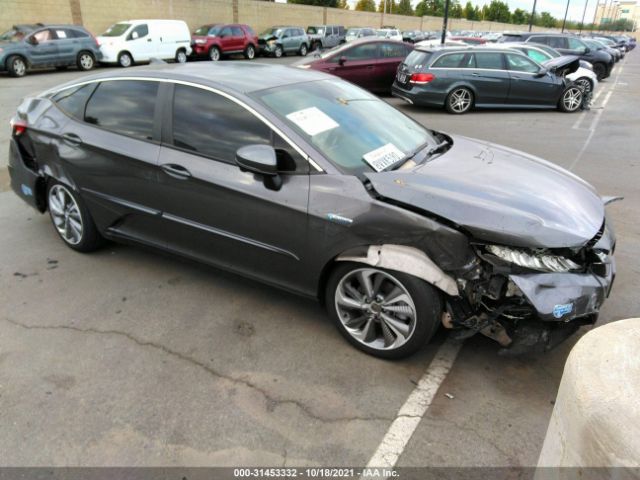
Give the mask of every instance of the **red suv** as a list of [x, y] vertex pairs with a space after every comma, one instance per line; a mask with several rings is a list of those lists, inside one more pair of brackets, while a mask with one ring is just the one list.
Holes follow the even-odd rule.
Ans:
[[257, 51], [258, 38], [251, 28], [247, 25], [241, 24], [211, 24], [202, 26], [196, 30], [192, 36], [192, 55], [196, 57], [209, 57], [212, 61], [217, 61], [221, 59], [222, 55], [228, 54], [241, 53], [248, 59], [254, 59]]

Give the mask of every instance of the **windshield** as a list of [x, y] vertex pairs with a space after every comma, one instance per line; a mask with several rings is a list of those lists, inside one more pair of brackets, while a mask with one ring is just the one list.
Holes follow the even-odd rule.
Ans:
[[194, 35], [199, 36], [205, 36], [208, 34], [209, 30], [212, 27], [209, 25], [205, 25], [200, 27], [194, 31]]
[[314, 34], [323, 35], [325, 30], [324, 27], [319, 27], [309, 26], [306, 33], [309, 34]]
[[616, 43], [609, 39], [604, 39], [598, 38], [593, 40], [599, 42], [608, 46], [612, 46]]
[[118, 37], [124, 34], [128, 30], [131, 25], [127, 23], [117, 23], [108, 28], [102, 35], [104, 37]]
[[253, 96], [304, 138], [342, 171], [359, 176], [366, 172], [377, 171], [365, 159], [378, 166], [381, 156], [396, 163], [423, 145], [437, 143], [429, 131], [382, 100], [352, 84], [339, 80], [326, 80], [284, 86], [255, 92]]
[[264, 36], [274, 36], [279, 37], [282, 32], [282, 29], [280, 28], [269, 28], [264, 31], [263, 31], [261, 35]]
[[378, 37], [386, 37], [389, 32], [389, 31], [382, 30], [378, 30], [376, 33]]
[[532, 42], [533, 43], [534, 43], [535, 48], [539, 49], [547, 53], [553, 58], [557, 58], [561, 56], [562, 56], [562, 54], [553, 48], [545, 45]]
[[342, 44], [327, 50], [318, 55], [320, 58], [325, 59], [331, 57], [336, 54], [340, 52], [353, 47], [353, 44]]
[[22, 40], [26, 35], [26, 33], [22, 31], [14, 29], [12, 29], [5, 32], [0, 35], [0, 41], [6, 41], [13, 42]]
[[598, 50], [605, 48], [605, 45], [598, 41], [583, 39], [584, 43], [590, 48], [592, 48]]
[[359, 34], [360, 30], [361, 29], [349, 29], [348, 31], [347, 29], [346, 36], [348, 37], [352, 36], [356, 36]]

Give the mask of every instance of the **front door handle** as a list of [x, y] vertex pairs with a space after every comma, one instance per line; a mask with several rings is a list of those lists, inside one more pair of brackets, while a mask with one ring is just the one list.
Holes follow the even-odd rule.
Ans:
[[149, 38], [148, 37], [147, 42], [151, 42], [152, 40], [153, 39]]
[[191, 173], [184, 167], [180, 165], [174, 164], [164, 164], [159, 167], [166, 173], [171, 176], [182, 179], [186, 179], [191, 177]]
[[474, 72], [474, 73], [471, 74], [471, 75], [476, 77], [479, 76], [479, 73]]
[[63, 141], [70, 145], [74, 146], [78, 146], [82, 143], [82, 139], [77, 135], [73, 133], [66, 133], [62, 135], [62, 137]]
[[374, 67], [373, 65], [369, 65], [365, 68], [367, 68], [367, 70], [371, 70], [375, 68]]

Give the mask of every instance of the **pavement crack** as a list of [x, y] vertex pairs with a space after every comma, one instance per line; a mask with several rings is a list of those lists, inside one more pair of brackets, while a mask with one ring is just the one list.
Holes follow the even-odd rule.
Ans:
[[276, 406], [291, 405], [299, 409], [303, 414], [312, 419], [325, 423], [341, 423], [357, 421], [380, 421], [391, 422], [393, 418], [378, 416], [353, 416], [335, 417], [325, 416], [317, 413], [300, 401], [292, 399], [284, 399], [275, 397], [263, 388], [249, 380], [225, 374], [194, 358], [160, 344], [141, 339], [127, 332], [116, 330], [104, 330], [93, 328], [83, 328], [70, 325], [32, 325], [19, 322], [9, 318], [3, 318], [6, 322], [18, 327], [29, 330], [66, 330], [86, 334], [106, 335], [123, 337], [143, 348], [151, 348], [199, 368], [214, 377], [236, 384], [244, 386], [261, 394], [265, 399], [267, 406], [271, 405]]
[[469, 432], [473, 434], [481, 440], [485, 441], [490, 445], [498, 452], [508, 459], [513, 459], [513, 455], [507, 452], [497, 445], [493, 439], [488, 437], [482, 433], [476, 428], [471, 427], [464, 425], [462, 425], [455, 421], [451, 419], [443, 417], [430, 417], [429, 420], [438, 421], [442, 421], [451, 425], [463, 431]]

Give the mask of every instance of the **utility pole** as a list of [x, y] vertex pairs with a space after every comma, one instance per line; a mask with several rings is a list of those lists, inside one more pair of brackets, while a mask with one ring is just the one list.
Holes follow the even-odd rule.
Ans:
[[441, 44], [444, 45], [445, 43], [447, 30], [448, 22], [449, 8], [450, 4], [450, 0], [445, 0], [445, 6], [443, 22], [443, 27], [441, 37]]
[[584, 26], [584, 21], [589, 0], [586, 0], [582, 18], [579, 29], [579, 33], [581, 33]]
[[561, 33], [564, 33], [565, 26], [566, 22], [566, 18], [567, 18], [570, 1], [571, 0], [567, 0], [567, 4], [564, 17], [562, 26]]
[[530, 31], [531, 33], [534, 20], [535, 15], [536, 7], [537, 0], [534, 0], [533, 8], [532, 11], [529, 24], [529, 33]]

